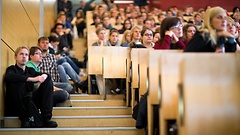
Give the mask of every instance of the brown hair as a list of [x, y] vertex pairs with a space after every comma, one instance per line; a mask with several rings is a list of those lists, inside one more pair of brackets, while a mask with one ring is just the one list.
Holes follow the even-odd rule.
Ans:
[[17, 56], [19, 52], [23, 49], [25, 49], [29, 51], [27, 47], [25, 46], [20, 46], [22, 47], [18, 47], [15, 51], [14, 55]]

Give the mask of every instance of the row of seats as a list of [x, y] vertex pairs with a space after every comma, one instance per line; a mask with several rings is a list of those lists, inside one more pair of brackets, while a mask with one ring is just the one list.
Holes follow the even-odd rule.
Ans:
[[[128, 48], [120, 47], [101, 47], [96, 46], [92, 47], [89, 47], [89, 54], [88, 69], [89, 75], [96, 74], [103, 75], [103, 80], [110, 78], [126, 78], [127, 98], [126, 105], [134, 107], [136, 103], [135, 101], [140, 99], [135, 99], [134, 90], [138, 88], [140, 97], [148, 90], [148, 114], [153, 113], [153, 105], [160, 105], [159, 111], [160, 113], [160, 128], [161, 134], [166, 134], [167, 130], [166, 123], [169, 120], [177, 120], [180, 135], [192, 134], [196, 135], [213, 133], [221, 135], [230, 134], [239, 134], [240, 130], [238, 127], [240, 123], [240, 83], [239, 85], [240, 77], [240, 54], [226, 54], [204, 53], [184, 53], [180, 50], [155, 50], [139, 49], [135, 48], [130, 51]], [[148, 129], [149, 135], [153, 132], [153, 115], [148, 115]], [[131, 90], [127, 89], [129, 88], [129, 83], [131, 83]], [[106, 99], [106, 91], [105, 93], [104, 99]], [[103, 86], [105, 85], [105, 81], [103, 81]], [[131, 92], [132, 97], [129, 96]]]

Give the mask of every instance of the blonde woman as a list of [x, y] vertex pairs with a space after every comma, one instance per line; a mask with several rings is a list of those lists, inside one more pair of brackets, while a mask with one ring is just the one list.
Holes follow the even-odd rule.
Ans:
[[231, 17], [226, 17], [228, 18], [227, 21], [227, 31], [233, 35], [235, 39], [236, 47], [236, 48], [239, 52], [240, 49], [240, 45], [239, 43], [240, 39], [240, 36], [238, 32], [236, 27], [235, 22]]
[[121, 46], [124, 47], [128, 47], [128, 46], [131, 41], [131, 37], [130, 33], [131, 31], [130, 30], [126, 30], [123, 34], [122, 41], [121, 42]]
[[[224, 9], [220, 7], [214, 7], [207, 10], [205, 15], [204, 18], [203, 25], [199, 32], [197, 32], [189, 42], [187, 47], [186, 47], [184, 51], [187, 52], [235, 52], [236, 50], [236, 44], [235, 44], [233, 35], [226, 31], [227, 21], [227, 17], [226, 13]], [[220, 47], [218, 46], [220, 44], [225, 46]]]

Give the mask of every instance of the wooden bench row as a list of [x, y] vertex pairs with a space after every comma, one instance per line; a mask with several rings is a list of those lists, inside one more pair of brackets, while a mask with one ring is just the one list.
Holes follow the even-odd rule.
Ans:
[[[159, 54], [159, 52], [153, 51], [149, 51], [149, 81], [148, 88], [149, 92], [148, 99], [148, 114], [151, 114], [153, 109], [153, 105], [160, 105], [159, 111], [160, 133], [162, 135], [167, 135], [167, 120], [177, 120], [178, 130], [180, 135], [186, 135], [191, 134], [198, 135], [219, 134], [217, 135], [232, 134], [240, 134], [240, 129], [238, 127], [240, 123], [240, 83], [236, 83], [240, 81], [240, 54], [225, 54], [203, 53], [165, 53]], [[153, 116], [148, 115], [148, 135], [152, 134], [153, 130]]]
[[[159, 119], [161, 132], [162, 135], [167, 134], [167, 120], [176, 120], [178, 124], [179, 135], [196, 134], [240, 134], [239, 123], [240, 125], [240, 69], [240, 54], [226, 54], [204, 53], [181, 53], [181, 50], [160, 50], [132, 49], [130, 54], [128, 48], [120, 47], [89, 47], [89, 55], [88, 70], [89, 74], [99, 74], [103, 75], [103, 80], [110, 78], [126, 78], [127, 82], [125, 87], [129, 88], [128, 84], [131, 83], [131, 90], [127, 89], [127, 105], [131, 105], [132, 107], [136, 104], [135, 101], [134, 90], [138, 88], [139, 90], [139, 96], [143, 95], [148, 89], [148, 114], [152, 114], [153, 105], [160, 105], [159, 112], [161, 114]], [[149, 135], [152, 135], [153, 119], [154, 119], [152, 115], [148, 115], [148, 128]], [[128, 98], [131, 91], [132, 98]], [[103, 81], [103, 87], [106, 83]], [[103, 99], [107, 99], [105, 95]]]

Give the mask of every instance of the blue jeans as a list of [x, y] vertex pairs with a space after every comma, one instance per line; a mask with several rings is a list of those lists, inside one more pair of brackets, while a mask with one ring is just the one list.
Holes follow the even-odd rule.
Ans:
[[57, 60], [57, 64], [60, 65], [61, 65], [65, 62], [69, 63], [70, 65], [78, 75], [80, 73], [80, 69], [68, 56], [64, 56], [66, 57], [63, 57]]
[[64, 65], [58, 65], [58, 68], [60, 80], [61, 82], [70, 83], [68, 77], [68, 75], [67, 75], [65, 70], [63, 66]]
[[70, 99], [69, 93], [67, 91], [63, 90], [56, 90], [58, 91], [54, 91], [53, 94], [53, 106], [55, 107], [57, 103], [60, 103]]
[[70, 64], [66, 62], [65, 61], [62, 65], [64, 69], [66, 74], [75, 82], [73, 83], [80, 83], [81, 81], [78, 75], [73, 69], [70, 65]]
[[53, 82], [53, 85], [59, 88], [67, 91], [67, 92], [71, 92], [73, 88], [73, 87], [70, 83], [64, 82]]

